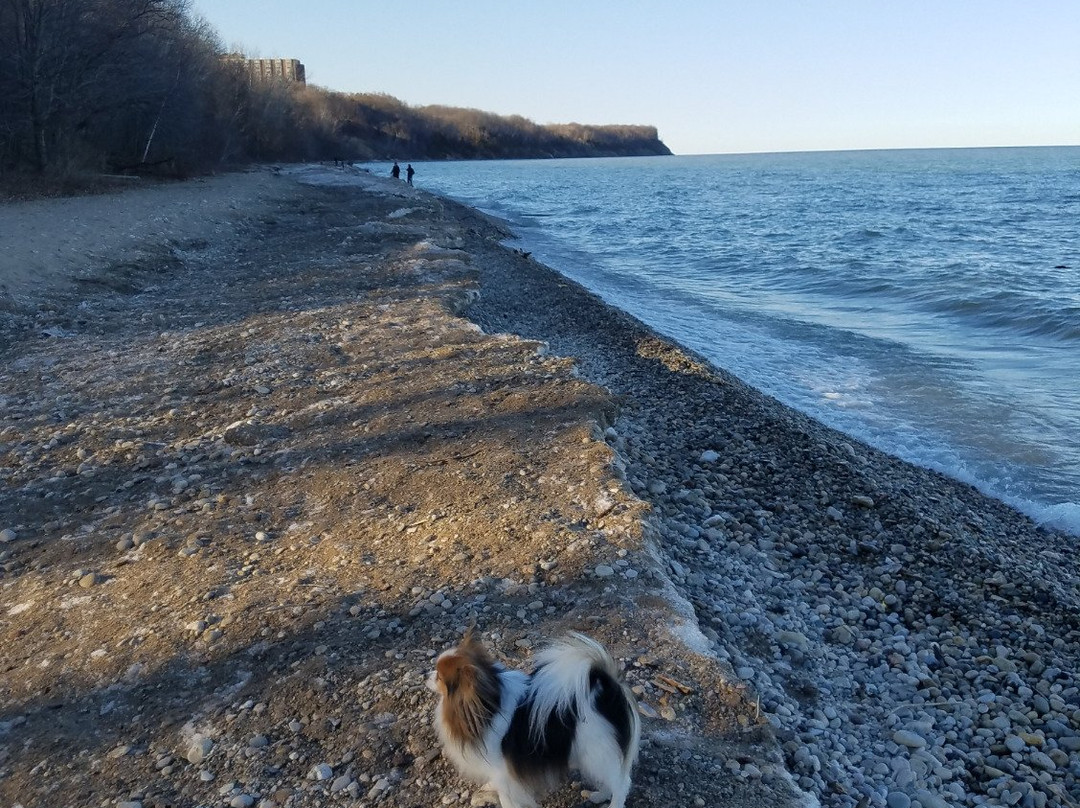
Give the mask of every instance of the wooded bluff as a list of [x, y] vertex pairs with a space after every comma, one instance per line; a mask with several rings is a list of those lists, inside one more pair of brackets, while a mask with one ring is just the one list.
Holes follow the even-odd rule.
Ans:
[[244, 162], [325, 160], [525, 158], [671, 154], [652, 126], [539, 125], [520, 116], [501, 116], [476, 110], [438, 106], [413, 107], [385, 94], [345, 94], [292, 81], [254, 79], [235, 55], [226, 54], [213, 29], [190, 15], [185, 0], [1, 0], [0, 5], [0, 175], [31, 172], [58, 175], [82, 171], [155, 173], [178, 176]]

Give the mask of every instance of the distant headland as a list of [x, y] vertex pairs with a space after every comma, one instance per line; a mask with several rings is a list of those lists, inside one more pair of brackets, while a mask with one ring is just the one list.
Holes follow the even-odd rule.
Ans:
[[504, 116], [473, 109], [442, 106], [412, 107], [388, 95], [344, 95], [330, 92], [325, 101], [333, 106], [338, 114], [337, 135], [350, 156], [374, 158], [400, 156], [411, 159], [485, 159], [671, 155], [671, 151], [659, 138], [656, 126], [616, 125], [596, 126], [573, 123], [540, 125], [520, 116]]

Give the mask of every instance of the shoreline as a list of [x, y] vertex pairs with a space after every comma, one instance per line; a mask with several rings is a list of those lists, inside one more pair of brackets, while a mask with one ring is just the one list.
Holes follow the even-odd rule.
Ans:
[[[776, 400], [780, 406], [792, 411], [851, 441], [866, 445], [897, 460], [945, 477], [960, 485], [972, 487], [982, 496], [1006, 506], [1032, 522], [1041, 530], [1071, 537], [1074, 541], [1080, 539], [1080, 523], [1074, 524], [1070, 510], [1075, 502], [1053, 503], [1041, 502], [1018, 495], [1011, 496], [995, 491], [990, 483], [966, 472], [963, 466], [950, 467], [940, 462], [905, 457], [902, 453], [829, 423], [824, 419], [747, 382], [720, 363], [707, 357], [704, 353], [680, 342], [678, 337], [667, 333], [611, 302], [595, 291], [552, 266], [552, 271], [564, 278], [581, 286], [584, 291], [599, 298], [604, 305], [621, 312], [632, 319], [640, 329], [650, 332], [662, 341], [669, 342], [697, 362], [711, 369], [719, 375], [732, 377], [764, 397]], [[511, 230], [513, 223], [493, 216]]]
[[[687, 220], [684, 235], [666, 247], [653, 230], [640, 250], [625, 251], [626, 223], [636, 221], [634, 209], [619, 202], [654, 174], [646, 162], [632, 171], [608, 172], [592, 172], [586, 184], [595, 182], [613, 215], [595, 221], [574, 216], [559, 201], [558, 188], [577, 187], [571, 169], [543, 171], [542, 181], [521, 199], [501, 198], [506, 181], [529, 184], [533, 172], [509, 168], [468, 172], [431, 168], [423, 179], [456, 197], [519, 222], [522, 239], [514, 244], [578, 280], [616, 306], [627, 309], [654, 328], [791, 406], [886, 452], [969, 483], [1049, 526], [1080, 537], [1074, 442], [1056, 435], [1068, 433], [1068, 384], [1067, 335], [1051, 328], [1056, 304], [1047, 297], [1046, 335], [1004, 337], [1009, 326], [999, 323], [1000, 337], [1013, 347], [991, 356], [978, 349], [991, 318], [964, 310], [962, 297], [943, 288], [939, 315], [927, 314], [917, 295], [891, 301], [879, 287], [866, 299], [838, 278], [812, 312], [815, 284], [826, 282], [831, 273], [785, 278], [783, 265], [753, 260], [753, 234], [740, 226], [739, 195], [725, 197], [738, 239], [729, 244], [711, 242], [700, 217]], [[697, 286], [707, 277], [719, 282], [731, 273], [748, 274], [768, 298], [769, 283], [782, 285], [793, 299], [756, 311], [751, 299]], [[748, 163], [726, 169], [691, 162], [664, 174], [660, 216], [670, 192], [704, 171], [711, 177], [768, 177], [769, 163]], [[880, 326], [865, 306], [873, 304], [901, 314], [902, 325]], [[1008, 375], [1008, 365], [1022, 362], [1022, 345], [1032, 367], [1022, 375]], [[842, 251], [843, 215], [828, 233]], [[845, 305], [867, 316], [865, 323], [846, 323]], [[919, 269], [897, 276], [900, 286], [918, 282]], [[1052, 216], [1040, 224], [1049, 238], [1060, 219]], [[1045, 167], [1051, 182], [1062, 162], [1048, 158]], [[705, 197], [692, 194], [684, 202], [696, 211]], [[882, 210], [883, 222], [896, 223], [897, 210]], [[848, 245], [864, 259], [865, 242]], [[806, 162], [799, 171], [811, 173], [823, 167]], [[833, 253], [831, 267], [843, 267], [843, 257]], [[1018, 304], [1015, 317], [1033, 314]], [[956, 399], [943, 409], [934, 402]], [[779, 234], [776, 249], [788, 242]], [[807, 305], [794, 320], [789, 314]]]
[[[788, 762], [803, 788], [822, 797], [839, 784], [880, 804], [970, 804], [971, 792], [1041, 805], [1066, 796], [1050, 788], [1039, 798], [1035, 783], [1065, 782], [1069, 799], [1078, 799], [1080, 700], [1076, 676], [1080, 654], [1080, 572], [1069, 536], [962, 482], [871, 448], [784, 405], [676, 345], [553, 270], [528, 261], [528, 284], [555, 283], [562, 293], [540, 311], [526, 310], [499, 278], [480, 276], [484, 294], [470, 312], [484, 325], [548, 341], [556, 352], [574, 357], [585, 376], [609, 389], [624, 405], [609, 441], [623, 459], [633, 492], [652, 506], [659, 545], [670, 558], [672, 579], [693, 604], [717, 655], [756, 688], [780, 738], [813, 743], [788, 749]], [[864, 732], [875, 725], [889, 728], [883, 733]], [[516, 297], [537, 298], [528, 287]], [[1054, 693], [1059, 709], [1047, 708]], [[836, 805], [855, 804], [834, 796]]]
[[[532, 647], [567, 629], [584, 630], [609, 646], [638, 694], [647, 727], [632, 793], [636, 806], [667, 807], [675, 795], [699, 805], [800, 805], [774, 739], [745, 692], [705, 653], [707, 644], [643, 535], [642, 506], [613, 474], [614, 455], [600, 438], [616, 407], [607, 392], [576, 377], [572, 361], [548, 355], [543, 345], [503, 334], [488, 335], [456, 315], [476, 296], [479, 255], [512, 269], [516, 258], [493, 243], [500, 235], [486, 218], [401, 186], [354, 189], [308, 187], [279, 176], [258, 207], [230, 221], [219, 239], [163, 259], [153, 243], [136, 262], [87, 267], [74, 279], [0, 314], [0, 486], [0, 637], [9, 651], [0, 687], [0, 798], [11, 804], [163, 806], [224, 803], [271, 808], [352, 804], [410, 808], [418, 802], [483, 806], [491, 796], [460, 780], [439, 753], [424, 678], [433, 658], [475, 620], [494, 655], [514, 666], [528, 666]], [[578, 784], [560, 790], [545, 806], [579, 806]], [[737, 759], [756, 767], [753, 778], [728, 764]]]
[[[201, 317], [167, 284], [143, 303], [154, 328], [139, 362], [178, 361], [177, 369], [211, 367], [237, 383], [187, 393], [212, 406], [200, 445], [172, 457], [182, 470], [202, 453], [264, 476], [331, 430], [362, 430], [405, 418], [389, 434], [409, 436], [401, 467], [384, 466], [400, 444], [375, 442], [357, 458], [360, 486], [335, 463], [320, 467], [318, 489], [282, 469], [281, 489], [250, 489], [270, 501], [299, 485], [310, 505], [285, 518], [272, 509], [244, 531], [268, 533], [267, 555], [289, 528], [320, 498], [342, 486], [366, 502], [365, 483], [390, 500], [357, 510], [338, 497], [342, 523], [328, 532], [396, 539], [365, 568], [405, 588], [398, 600], [366, 584], [323, 582], [330, 609], [301, 599], [308, 622], [280, 639], [284, 671], [251, 655], [256, 672], [240, 690], [278, 722], [260, 725], [271, 749], [294, 750], [285, 723], [299, 718], [259, 684], [322, 660], [308, 676], [362, 691], [382, 662], [354, 644], [379, 631], [379, 651], [433, 650], [478, 610], [500, 655], [517, 659], [525, 642], [565, 625], [602, 633], [653, 710], [630, 802], [661, 807], [696, 796], [709, 805], [798, 804], [788, 776], [826, 805], [975, 805], [977, 797], [1037, 805], [1080, 799], [1080, 694], [1080, 572], [1066, 539], [973, 488], [871, 449], [776, 402], [664, 339], [558, 273], [503, 248], [491, 219], [471, 208], [379, 179], [363, 179], [364, 188], [291, 191], [301, 210], [281, 205], [247, 230], [268, 243], [249, 248], [260, 261], [282, 248], [281, 267], [223, 254], [188, 258], [191, 272], [250, 283], [255, 307], [233, 326], [229, 308], [205, 307]], [[306, 768], [285, 762], [273, 778], [242, 770], [241, 760], [263, 760], [244, 734], [258, 722], [237, 696], [172, 715], [169, 732], [130, 744], [117, 728], [113, 778], [135, 793], [176, 735], [214, 737], [218, 782], [198, 783], [200, 764], [166, 763], [176, 795], [216, 794], [226, 771], [252, 794]], [[328, 761], [364, 786], [361, 804], [410, 805], [407, 787], [461, 788], [417, 727], [407, 735], [345, 710], [390, 745], [382, 772], [388, 785], [372, 795], [352, 761]], [[86, 598], [107, 599], [136, 575], [157, 541], [203, 567], [206, 578], [253, 550], [199, 524], [200, 512], [179, 532], [166, 522], [138, 556], [89, 583]], [[260, 642], [257, 624], [247, 625], [277, 594], [231, 587], [220, 606], [230, 623], [205, 625], [191, 649], [225, 692], [231, 686], [221, 662]], [[36, 567], [22, 536], [6, 545], [20, 563], [3, 578], [5, 636], [19, 649], [20, 603], [20, 587], [71, 586], [46, 536], [35, 546], [51, 563]], [[278, 399], [277, 386], [249, 376], [275, 357], [327, 381], [316, 400]], [[386, 708], [398, 715], [427, 714], [410, 672], [419, 661], [394, 666]], [[394, 492], [416, 478], [416, 501], [453, 479], [451, 498], [420, 512], [448, 513], [421, 529]], [[408, 393], [411, 404], [364, 402], [362, 418], [332, 420], [350, 389], [368, 397], [390, 388]], [[250, 427], [228, 424], [239, 390], [264, 386], [276, 406], [254, 404]], [[24, 723], [4, 704], [0, 742], [9, 750], [50, 714], [32, 711]], [[103, 326], [75, 321], [62, 326], [134, 363]], [[8, 453], [23, 430], [49, 437], [28, 397], [25, 418], [0, 430]], [[125, 542], [127, 507], [119, 501], [92, 531]], [[306, 754], [344, 755], [356, 745], [303, 731]], [[289, 570], [344, 557], [336, 537], [332, 554], [288, 548]], [[349, 339], [311, 340], [333, 323], [371, 321]], [[459, 412], [499, 412], [498, 419], [439, 421], [430, 401]], [[81, 377], [64, 364], [35, 370], [46, 386]], [[318, 782], [293, 787], [282, 804], [302, 805], [320, 797]], [[558, 565], [515, 582], [515, 566], [557, 555]], [[690, 696], [655, 689], [657, 671], [692, 685]], [[252, 507], [201, 496], [220, 520]], [[486, 333], [470, 332], [423, 301], [463, 313]], [[0, 793], [11, 786], [15, 758], [0, 753]], [[227, 444], [225, 426], [252, 432], [253, 444]], [[355, 352], [374, 339], [401, 359]], [[56, 478], [22, 476], [21, 486], [72, 485]], [[164, 407], [182, 410], [183, 385], [175, 381]], [[140, 652], [116, 648], [116, 677]], [[428, 478], [430, 457], [459, 476]], [[98, 709], [109, 697], [89, 695], [72, 703]], [[387, 513], [404, 531], [371, 529]], [[330, 387], [337, 366], [360, 375]], [[364, 611], [370, 599], [401, 622]], [[291, 271], [316, 274], [280, 290]], [[410, 750], [413, 763], [389, 766], [401, 748]], [[476, 589], [477, 564], [496, 582]], [[457, 555], [428, 555], [443, 540]], [[18, 468], [53, 468], [34, 456]], [[374, 761], [383, 762], [383, 745], [370, 741]], [[166, 487], [154, 503], [173, 507]], [[395, 572], [405, 557], [421, 566]], [[229, 346], [248, 343], [247, 359]]]
[[[961, 783], [971, 762], [983, 762], [981, 792], [1034, 804], [1066, 796], [1051, 790], [1039, 798], [1033, 785], [1049, 771], [1066, 778], [1068, 798], [1077, 798], [1080, 703], [1076, 673], [1080, 638], [1080, 566], [1070, 562], [1072, 537], [963, 482], [883, 453], [778, 402], [665, 338], [561, 274], [529, 261], [530, 282], [553, 282], [567, 294], [540, 313], [513, 304], [536, 296], [499, 287], [499, 279], [480, 277], [485, 293], [467, 313], [483, 325], [500, 330], [512, 322], [520, 335], [549, 341], [554, 351], [574, 357], [586, 377], [602, 384], [625, 403], [608, 441], [623, 460], [635, 495], [651, 503], [661, 548], [672, 556], [672, 578], [693, 604], [718, 657], [752, 682], [768, 709], [794, 714], [806, 710], [797, 692], [807, 671], [836, 738], [789, 751], [788, 761], [804, 789], [821, 797], [834, 784], [847, 781], [869, 798], [920, 801], [922, 805], [960, 804], [971, 795]], [[883, 742], [895, 789], [858, 776], [865, 760], [845, 777], [851, 752]], [[963, 688], [959, 678], [942, 687], [942, 670], [969, 655], [977, 669], [989, 663], [1000, 688]], [[793, 449], [812, 460], [801, 467], [815, 476], [834, 463], [829, 486], [804, 486], [805, 498], [797, 502], [791, 467]], [[769, 718], [781, 734], [805, 740], [822, 732], [821, 717], [792, 722]], [[884, 658], [900, 683], [889, 698], [889, 674], [876, 683], [862, 660]], [[805, 615], [774, 589], [777, 578], [797, 585], [808, 601]], [[642, 386], [649, 362], [677, 370], [647, 393]], [[875, 713], [890, 730], [875, 741], [840, 727], [874, 724]], [[752, 597], [714, 581], [731, 575], [758, 583]], [[922, 771], [894, 763], [925, 748], [947, 759], [921, 758]], [[749, 468], [757, 479], [734, 497], [714, 482], [737, 487]], [[748, 425], [732, 429], [723, 421], [739, 410], [751, 412]], [[758, 475], [762, 462], [787, 481], [777, 486]], [[1033, 649], [1064, 651], [1060, 670]], [[941, 650], [945, 642], [979, 649], [957, 655]], [[743, 606], [737, 629], [728, 620], [732, 604]], [[1060, 713], [1045, 709], [1048, 692], [1056, 693]], [[700, 401], [723, 401], [721, 419]], [[746, 654], [765, 637], [772, 652]], [[1061, 739], [1038, 731], [1048, 725], [1063, 732]], [[821, 583], [831, 577], [840, 587], [839, 596]], [[974, 728], [995, 731], [979, 743]], [[1055, 753], [1052, 767], [1040, 754], [1045, 749]], [[718, 558], [724, 540], [733, 558]], [[970, 720], [968, 743], [958, 729]], [[770, 441], [759, 437], [762, 425], [773, 434]], [[844, 673], [832, 683], [832, 665]], [[658, 412], [676, 408], [688, 417]], [[942, 614], [962, 625], [955, 631]], [[883, 702], [875, 712], [865, 700]], [[1039, 677], [1051, 668], [1051, 682]]]

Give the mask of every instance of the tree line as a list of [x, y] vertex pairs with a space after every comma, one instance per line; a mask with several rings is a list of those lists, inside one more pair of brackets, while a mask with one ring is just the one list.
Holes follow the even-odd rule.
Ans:
[[540, 125], [519, 116], [501, 116], [476, 110], [437, 106], [413, 107], [385, 94], [346, 94], [296, 83], [252, 81], [242, 60], [229, 59], [212, 28], [191, 15], [186, 0], [0, 0], [0, 174], [26, 171], [61, 174], [78, 171], [153, 172], [180, 176], [230, 164], [272, 161], [596, 156], [670, 153], [651, 126]]

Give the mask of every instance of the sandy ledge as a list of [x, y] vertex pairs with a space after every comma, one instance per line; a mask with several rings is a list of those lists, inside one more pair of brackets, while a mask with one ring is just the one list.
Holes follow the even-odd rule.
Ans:
[[[313, 169], [238, 174], [132, 201], [139, 194], [0, 207], [4, 256], [38, 256], [67, 219], [99, 222], [38, 267], [4, 258], [0, 315], [0, 529], [0, 637], [8, 650], [0, 680], [0, 796], [7, 805], [474, 805], [487, 798], [451, 773], [437, 753], [423, 677], [427, 663], [473, 616], [500, 657], [526, 665], [530, 646], [568, 626], [601, 636], [624, 664], [649, 716], [631, 806], [710, 805], [1052, 805], [1080, 799], [1079, 572], [1069, 541], [963, 485], [888, 457], [798, 415], [658, 337], [561, 276], [500, 246], [507, 233], [476, 212], [380, 179]], [[581, 805], [581, 793], [569, 787], [544, 805]]]

